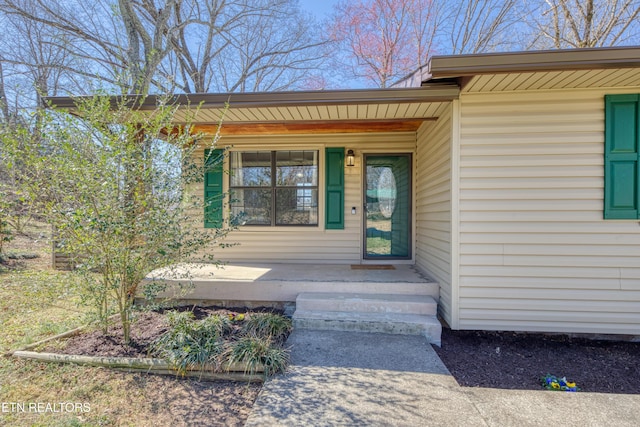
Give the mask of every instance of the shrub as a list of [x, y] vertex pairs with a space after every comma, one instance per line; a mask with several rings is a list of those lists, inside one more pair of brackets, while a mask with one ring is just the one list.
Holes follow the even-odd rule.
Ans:
[[[200, 151], [214, 148], [220, 134], [211, 137], [189, 132], [191, 118], [196, 114], [195, 110], [186, 109], [186, 122], [179, 126], [185, 119], [175, 117], [178, 107], [168, 99], [156, 98], [156, 106], [150, 110], [137, 108], [144, 98], [114, 98], [98, 95], [94, 97], [75, 99], [73, 113], [52, 110], [36, 115], [37, 132], [27, 125], [9, 129], [0, 125], [0, 157], [20, 161], [20, 187], [12, 191], [56, 230], [57, 251], [76, 259], [75, 270], [84, 275], [83, 286], [79, 287], [83, 302], [93, 307], [105, 330], [111, 313], [119, 313], [125, 343], [129, 344], [131, 323], [135, 299], [139, 295], [145, 278], [151, 271], [178, 264], [203, 254], [206, 261], [213, 261], [212, 251], [203, 250], [216, 244], [229, 230], [227, 223], [213, 229], [190, 226], [204, 223], [205, 208], [214, 201], [207, 200], [194, 190], [204, 179], [206, 173], [215, 167], [221, 167], [224, 155], [209, 156], [204, 163]], [[8, 217], [6, 208], [7, 192], [0, 187], [0, 243], [5, 240]], [[171, 278], [191, 279], [188, 269]], [[175, 269], [166, 273], [178, 273]]]

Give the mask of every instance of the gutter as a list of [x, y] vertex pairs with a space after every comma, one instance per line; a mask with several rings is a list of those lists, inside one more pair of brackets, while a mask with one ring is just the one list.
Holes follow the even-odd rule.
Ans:
[[633, 46], [617, 48], [594, 48], [517, 52], [440, 56], [431, 57], [428, 68], [428, 78], [424, 81], [428, 84], [435, 83], [430, 79], [473, 76], [483, 74], [502, 74], [507, 73], [576, 70], [618, 68], [640, 68], [640, 47]]
[[[279, 92], [229, 93], [188, 94], [171, 95], [169, 99], [169, 104], [201, 106], [203, 108], [224, 108], [227, 103], [234, 108], [251, 108], [289, 106], [335, 105], [345, 105], [389, 103], [439, 102], [457, 99], [460, 92], [459, 86], [449, 82], [444, 83], [432, 83], [416, 88], [367, 89], [350, 90]], [[80, 97], [44, 97], [45, 103], [52, 107], [71, 110], [75, 108], [77, 100], [91, 98], [86, 96]], [[140, 109], [145, 110], [150, 110], [155, 108], [159, 100], [164, 98], [160, 95], [150, 95], [145, 98], [138, 94], [124, 97], [133, 104], [141, 100]], [[123, 100], [123, 96], [115, 96], [111, 98], [114, 104]]]

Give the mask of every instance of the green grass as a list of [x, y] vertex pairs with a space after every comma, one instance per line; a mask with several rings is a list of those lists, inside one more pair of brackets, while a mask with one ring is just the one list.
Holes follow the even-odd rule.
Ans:
[[[81, 325], [86, 319], [85, 310], [78, 306], [72, 292], [73, 281], [69, 272], [26, 269], [6, 270], [0, 272], [0, 322], [2, 326], [0, 337], [0, 352], [4, 353], [10, 350], [14, 350]], [[78, 399], [75, 394], [83, 387], [81, 379], [85, 381], [90, 380], [91, 376], [86, 374], [89, 370], [76, 366], [46, 364], [4, 357], [0, 359], [0, 402], [61, 402], [60, 398], [69, 399]], [[75, 414], [1, 413], [0, 418], [0, 425], [66, 426], [79, 425], [102, 425], [91, 421], [87, 417], [80, 418]]]
[[86, 310], [77, 305], [77, 299], [73, 296], [71, 275], [67, 272], [22, 270], [0, 273], [0, 320], [3, 326], [3, 332], [0, 336], [0, 351], [4, 352], [18, 348], [81, 325], [86, 320]]

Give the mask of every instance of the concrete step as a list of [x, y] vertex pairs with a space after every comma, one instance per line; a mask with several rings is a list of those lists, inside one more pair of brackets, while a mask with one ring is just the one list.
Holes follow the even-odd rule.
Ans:
[[328, 293], [313, 292], [299, 294], [296, 299], [296, 309], [305, 312], [317, 311], [322, 312], [349, 312], [414, 314], [435, 316], [437, 312], [437, 304], [433, 297], [426, 295], [371, 294], [357, 293]]
[[293, 328], [302, 329], [347, 331], [408, 335], [424, 335], [430, 343], [440, 345], [442, 327], [436, 316], [413, 314], [345, 312], [323, 311], [310, 311], [296, 310], [293, 316]]

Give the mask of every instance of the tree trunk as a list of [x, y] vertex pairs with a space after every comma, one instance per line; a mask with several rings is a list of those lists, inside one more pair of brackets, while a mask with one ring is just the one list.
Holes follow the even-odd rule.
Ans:
[[4, 122], [10, 122], [10, 116], [8, 102], [6, 97], [4, 77], [2, 62], [0, 59], [0, 110], [3, 116], [2, 118]]

